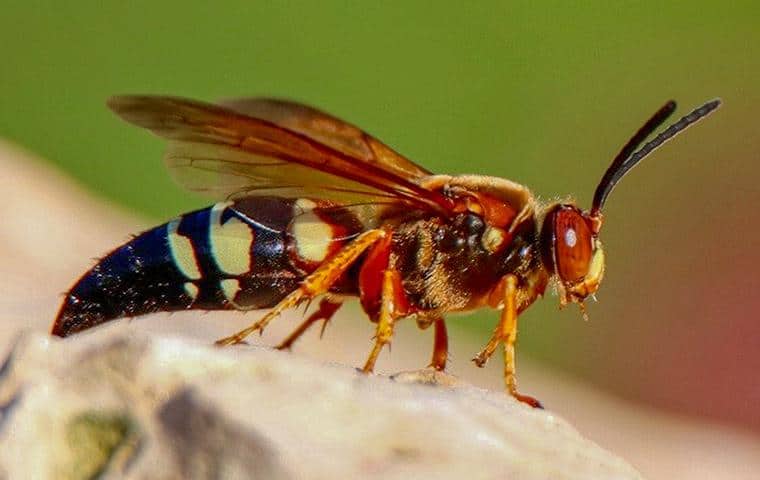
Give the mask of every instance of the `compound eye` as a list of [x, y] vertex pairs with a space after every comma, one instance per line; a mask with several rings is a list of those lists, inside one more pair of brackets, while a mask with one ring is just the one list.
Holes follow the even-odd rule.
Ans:
[[592, 234], [586, 222], [580, 213], [574, 208], [561, 208], [554, 215], [554, 248], [556, 259], [557, 272], [563, 281], [572, 282], [582, 280], [588, 272], [592, 255]]

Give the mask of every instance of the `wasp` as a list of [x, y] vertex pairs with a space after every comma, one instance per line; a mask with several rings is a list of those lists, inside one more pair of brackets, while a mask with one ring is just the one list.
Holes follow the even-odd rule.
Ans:
[[583, 210], [571, 202], [539, 202], [527, 187], [506, 179], [479, 175], [439, 175], [422, 168], [355, 126], [309, 106], [279, 99], [242, 99], [216, 104], [165, 96], [117, 96], [107, 104], [120, 117], [169, 141], [165, 161], [177, 181], [190, 189], [212, 195], [221, 200], [213, 206], [188, 213], [138, 235], [105, 256], [70, 288], [52, 327], [52, 334], [64, 337], [120, 317], [132, 317], [159, 311], [270, 309], [247, 328], [215, 342], [219, 345], [239, 344], [253, 332], [260, 332], [284, 311], [319, 298], [319, 307], [276, 347], [286, 350], [315, 323], [325, 325], [348, 298], [357, 296], [363, 310], [376, 326], [374, 344], [362, 369], [372, 373], [381, 350], [391, 341], [397, 321], [413, 316], [420, 328], [434, 327], [431, 367], [442, 372], [447, 365], [448, 339], [444, 314], [488, 307], [500, 310], [500, 318], [488, 342], [473, 360], [481, 368], [502, 345], [506, 389], [513, 397], [537, 408], [538, 400], [518, 392], [515, 371], [515, 349], [518, 315], [544, 294], [550, 282], [556, 286], [561, 304], [580, 304], [598, 290], [606, 264], [600, 235], [606, 198], [624, 175], [657, 148], [718, 108], [720, 100], [706, 102], [644, 143], [676, 109], [675, 101], [666, 102], [633, 136], [613, 160], [596, 189], [590, 210]]

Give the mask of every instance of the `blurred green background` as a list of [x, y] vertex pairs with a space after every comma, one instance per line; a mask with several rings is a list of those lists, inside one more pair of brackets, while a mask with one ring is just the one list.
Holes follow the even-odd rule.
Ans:
[[[604, 238], [608, 254], [608, 275], [586, 324], [573, 308], [558, 314], [556, 296], [532, 306], [521, 323], [520, 351], [625, 396], [683, 412], [714, 417], [760, 430], [760, 340], [759, 221], [760, 128], [756, 119], [760, 106], [760, 19], [756, 2], [651, 2], [517, 3], [403, 2], [236, 2], [202, 5], [179, 2], [55, 2], [8, 2], [0, 14], [0, 134], [50, 160], [98, 195], [160, 220], [208, 203], [173, 186], [161, 162], [162, 143], [119, 121], [104, 106], [105, 99], [115, 93], [165, 93], [208, 100], [241, 95], [281, 96], [313, 104], [361, 126], [414, 160], [437, 172], [496, 174], [524, 183], [544, 200], [572, 194], [587, 207], [597, 181], [618, 149], [652, 112], [671, 97], [680, 102], [682, 112], [718, 95], [726, 102], [718, 113], [656, 153], [622, 183], [608, 201]], [[454, 323], [469, 325], [482, 340], [496, 318], [484, 312]]]

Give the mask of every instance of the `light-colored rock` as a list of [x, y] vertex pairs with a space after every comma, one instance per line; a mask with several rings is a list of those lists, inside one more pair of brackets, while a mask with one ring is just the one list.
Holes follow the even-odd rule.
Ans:
[[354, 479], [466, 478], [471, 479], [632, 479], [641, 477], [630, 465], [579, 435], [571, 426], [550, 412], [530, 409], [505, 395], [472, 387], [447, 376], [407, 373], [395, 380], [379, 376], [367, 377], [348, 367], [320, 363], [292, 354], [248, 346], [220, 349], [175, 338], [126, 335], [118, 328], [108, 328], [62, 341], [39, 335], [22, 336], [0, 369], [0, 475], [10, 479], [85, 479], [105, 472], [104, 478], [167, 479]]

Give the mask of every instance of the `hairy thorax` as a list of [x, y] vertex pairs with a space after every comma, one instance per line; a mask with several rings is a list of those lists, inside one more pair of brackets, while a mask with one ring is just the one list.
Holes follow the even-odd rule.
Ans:
[[536, 261], [535, 228], [533, 222], [527, 222], [507, 238], [501, 239], [504, 244], [494, 249], [493, 242], [494, 230], [485, 223], [482, 217], [469, 212], [460, 214], [450, 219], [432, 218], [407, 222], [399, 225], [392, 238], [390, 266], [400, 274], [404, 292], [413, 313], [423, 316], [434, 316], [445, 311], [459, 311], [473, 309], [488, 303], [489, 294], [505, 274], [513, 273], [519, 276], [530, 270], [530, 266]]

